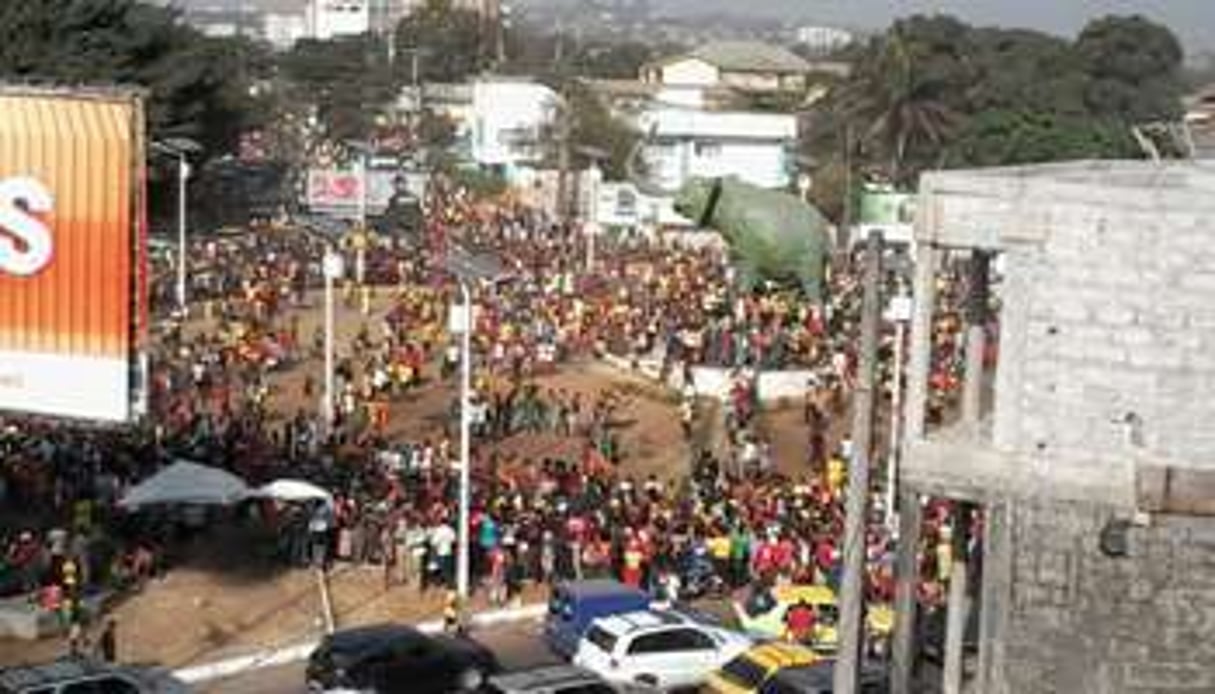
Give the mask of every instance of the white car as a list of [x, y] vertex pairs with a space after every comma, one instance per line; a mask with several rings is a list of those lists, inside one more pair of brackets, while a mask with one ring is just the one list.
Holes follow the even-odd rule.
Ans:
[[650, 687], [666, 690], [701, 686], [712, 672], [753, 645], [752, 640], [743, 634], [704, 622], [676, 612], [649, 610], [606, 617], [595, 620], [581, 639], [572, 663], [593, 672], [609, 682]]

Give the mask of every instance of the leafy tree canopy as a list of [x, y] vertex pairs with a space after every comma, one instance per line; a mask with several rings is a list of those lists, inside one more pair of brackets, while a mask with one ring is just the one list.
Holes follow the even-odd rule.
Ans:
[[403, 57], [398, 63], [398, 79], [402, 84], [411, 79], [412, 63], [409, 53], [417, 51], [420, 77], [424, 80], [442, 82], [459, 82], [479, 73], [490, 66], [493, 56], [492, 43], [488, 28], [476, 12], [453, 7], [451, 0], [427, 0], [426, 4], [407, 17], [399, 24], [396, 36], [397, 54]]
[[147, 118], [153, 137], [188, 137], [201, 143], [211, 155], [233, 151], [239, 133], [254, 116], [250, 109], [249, 86], [264, 64], [261, 53], [252, 44], [234, 39], [212, 39], [181, 23], [173, 10], [131, 0], [25, 0], [0, 3], [0, 79], [60, 84], [137, 85], [148, 89]]
[[1180, 112], [1183, 53], [1170, 30], [1140, 17], [1107, 17], [1093, 21], [1072, 41], [1033, 31], [971, 27], [953, 18], [916, 16], [898, 21], [863, 47], [852, 75], [833, 90], [818, 113], [809, 120], [812, 134], [807, 140], [808, 155], [828, 167], [848, 158], [856, 168], [879, 169], [896, 182], [911, 183], [923, 168], [1020, 164], [1068, 159], [1136, 156], [1137, 151], [1129, 131], [1133, 125], [1176, 118]]
[[365, 35], [337, 38], [328, 41], [306, 40], [298, 42], [292, 51], [281, 58], [280, 65], [298, 101], [315, 105], [317, 116], [329, 137], [335, 140], [366, 138], [371, 130], [376, 114], [396, 95], [396, 86], [388, 60], [387, 46], [377, 39]]

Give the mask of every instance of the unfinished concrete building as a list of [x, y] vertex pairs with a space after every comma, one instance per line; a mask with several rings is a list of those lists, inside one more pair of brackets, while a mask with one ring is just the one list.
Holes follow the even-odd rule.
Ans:
[[[900, 481], [902, 504], [901, 570], [913, 568], [906, 549], [918, 543], [919, 505], [907, 501], [920, 494], [975, 502], [984, 512], [980, 584], [974, 593], [981, 616], [977, 669], [970, 690], [991, 694], [1150, 692], [1215, 692], [1215, 167], [1191, 163], [1082, 162], [1021, 168], [931, 173], [923, 176], [915, 235], [917, 263]], [[985, 396], [981, 360], [968, 360], [968, 398], [960, 422], [938, 427], [925, 426], [935, 274], [942, 252], [971, 249], [1002, 255], [998, 359]], [[912, 639], [896, 642], [896, 659]], [[903, 594], [900, 607], [907, 612], [912, 599]]]

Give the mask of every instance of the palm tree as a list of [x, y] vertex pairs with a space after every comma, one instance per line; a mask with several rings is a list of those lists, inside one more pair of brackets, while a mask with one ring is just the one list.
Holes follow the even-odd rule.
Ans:
[[860, 63], [858, 71], [842, 93], [839, 108], [845, 120], [856, 125], [860, 144], [875, 143], [890, 157], [888, 175], [895, 181], [902, 181], [909, 149], [915, 144], [942, 146], [960, 119], [938, 96], [938, 87], [923, 70], [919, 70], [908, 46], [897, 30], [892, 30], [886, 37], [879, 39], [870, 50], [870, 57]]

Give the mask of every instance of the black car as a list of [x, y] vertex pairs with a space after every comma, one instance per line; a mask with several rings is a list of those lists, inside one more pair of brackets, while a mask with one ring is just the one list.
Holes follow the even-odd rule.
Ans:
[[482, 645], [466, 638], [426, 635], [411, 627], [402, 625], [377, 625], [346, 630], [327, 636], [310, 657], [306, 672], [308, 686], [311, 691], [354, 690], [382, 693], [435, 694], [479, 690], [487, 676], [498, 671], [498, 666], [492, 654]]

